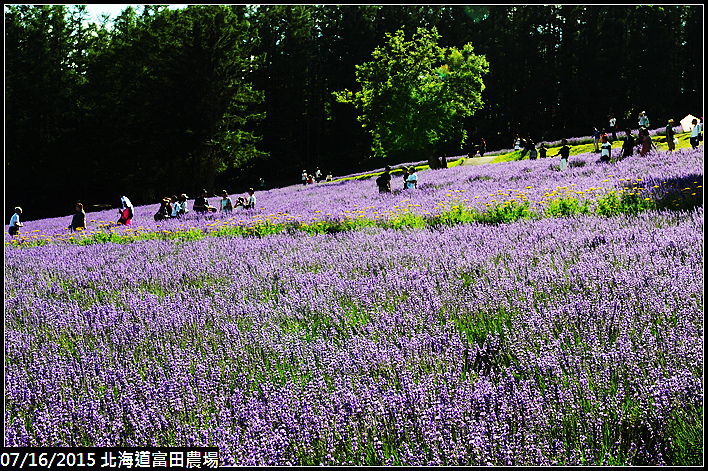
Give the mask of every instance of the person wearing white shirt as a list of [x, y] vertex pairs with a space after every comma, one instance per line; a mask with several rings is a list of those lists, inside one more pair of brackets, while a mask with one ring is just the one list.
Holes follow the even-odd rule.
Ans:
[[692, 126], [690, 137], [690, 142], [693, 149], [697, 148], [701, 139], [702, 127], [700, 123], [698, 123], [697, 119], [693, 119], [692, 122], [693, 128]]
[[616, 133], [617, 128], [616, 123], [616, 119], [613, 114], [609, 114], [609, 122], [610, 130], [612, 134], [612, 141], [616, 141], [617, 140]]
[[14, 215], [11, 217], [9, 231], [9, 235], [14, 236], [18, 234], [19, 228], [23, 226], [19, 219], [19, 218], [22, 213], [22, 207], [16, 207]]

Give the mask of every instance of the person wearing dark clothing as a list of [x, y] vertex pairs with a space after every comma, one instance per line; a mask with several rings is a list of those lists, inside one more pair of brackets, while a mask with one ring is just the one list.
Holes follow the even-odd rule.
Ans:
[[675, 150], [674, 135], [675, 135], [673, 125], [674, 127], [674, 122], [673, 118], [672, 118], [668, 120], [668, 123], [666, 127], [666, 138], [668, 146], [668, 150], [671, 152]]
[[483, 157], [485, 152], [486, 152], [486, 142], [484, 138], [481, 138], [480, 140], [479, 149], [480, 157]]
[[634, 139], [629, 128], [625, 128], [625, 137], [623, 138], [623, 142], [621, 154], [621, 158], [625, 158], [632, 155], [635, 143]]
[[200, 196], [195, 199], [194, 206], [193, 208], [195, 212], [205, 213], [210, 212], [215, 212], [217, 208], [210, 206], [208, 201], [206, 197], [207, 191], [203, 189]]
[[523, 149], [521, 154], [520, 159], [523, 159], [527, 152], [530, 152], [533, 156], [533, 160], [537, 159], [536, 158], [536, 151], [535, 146], [531, 138], [529, 136], [527, 139], [523, 140]]
[[570, 148], [567, 144], [567, 139], [563, 138], [562, 141], [563, 146], [561, 148], [558, 153], [554, 155], [554, 157], [560, 155], [561, 159], [561, 166], [560, 164], [561, 169], [566, 168], [568, 164]]
[[545, 147], [545, 143], [541, 143], [538, 150], [539, 156], [539, 158], [543, 159], [546, 158], [547, 152], [547, 148]]
[[170, 218], [172, 214], [173, 209], [172, 204], [170, 198], [166, 197], [161, 200], [160, 207], [154, 215], [154, 220], [157, 221]]
[[601, 133], [600, 132], [597, 128], [593, 128], [592, 137], [595, 148], [594, 152], [599, 154], [600, 150], [599, 147], [601, 137]]
[[403, 177], [403, 189], [405, 189], [407, 188], [406, 184], [408, 176], [409, 169], [408, 168], [404, 166], [403, 169], [402, 175]]
[[76, 212], [73, 216], [71, 225], [67, 228], [73, 231], [80, 229], [84, 230], [86, 227], [86, 215], [84, 211], [83, 212], [83, 207], [82, 203], [76, 203]]
[[376, 179], [376, 183], [379, 189], [379, 193], [391, 193], [391, 183], [390, 166], [386, 166], [385, 171]]

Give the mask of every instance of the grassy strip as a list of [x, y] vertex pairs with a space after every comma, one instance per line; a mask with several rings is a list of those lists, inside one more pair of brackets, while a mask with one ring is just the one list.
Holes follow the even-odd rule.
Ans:
[[[333, 180], [333, 182], [341, 182], [355, 180], [366, 180], [380, 175], [384, 172], [374, 172], [366, 174], [349, 177], [345, 177]], [[463, 157], [448, 163], [446, 168], [451, 168], [462, 164], [466, 159]], [[426, 164], [424, 165], [413, 165], [416, 169], [416, 171], [421, 171], [430, 170], [430, 166]], [[397, 175], [402, 173], [402, 168], [395, 168], [390, 171], [390, 175]]]
[[[529, 160], [529, 151], [523, 158], [521, 157], [523, 150], [519, 150], [497, 156], [491, 163], [507, 162], [525, 160]], [[595, 149], [594, 144], [591, 139], [589, 142], [583, 140], [580, 144], [570, 145], [570, 156], [586, 153], [592, 153]], [[657, 146], [658, 150], [664, 151], [668, 150], [668, 145], [666, 142], [665, 134], [659, 133], [652, 137], [652, 142]], [[691, 147], [690, 142], [690, 132], [685, 132], [676, 135], [678, 142], [676, 149]], [[621, 154], [622, 142], [619, 138], [612, 143], [613, 155], [617, 156]], [[559, 145], [547, 148], [547, 158], [555, 155], [562, 146]]]

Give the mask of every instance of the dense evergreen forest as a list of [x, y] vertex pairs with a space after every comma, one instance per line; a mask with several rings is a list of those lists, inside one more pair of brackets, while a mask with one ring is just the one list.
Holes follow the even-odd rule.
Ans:
[[[371, 136], [361, 127], [355, 107], [336, 101], [333, 91], [357, 90], [356, 65], [371, 61], [372, 51], [400, 28], [410, 35], [419, 27], [438, 29], [441, 47], [460, 47], [471, 42], [476, 54], [485, 56], [490, 70], [484, 77], [483, 107], [464, 121], [468, 137], [463, 149], [455, 138], [441, 144], [439, 153], [460, 156], [482, 136], [490, 149], [511, 147], [513, 134], [530, 135], [536, 140], [589, 135], [593, 127], [605, 127], [610, 110], [617, 116], [619, 127], [636, 126], [638, 113], [645, 109], [654, 127], [689, 114], [702, 115], [703, 6], [429, 6], [197, 5], [173, 11], [161, 5], [127, 9], [118, 17], [91, 23], [83, 6], [45, 5], [41, 6], [5, 6], [5, 167], [6, 215], [17, 205], [23, 206], [25, 219], [72, 214], [75, 203], [118, 205], [121, 193], [129, 196], [135, 204], [156, 203], [162, 196], [185, 192], [192, 198], [200, 187], [241, 192], [264, 176], [269, 185], [296, 183], [303, 168], [343, 173], [382, 165], [384, 160], [371, 161]], [[407, 155], [387, 156], [385, 164], [424, 159], [413, 150]]]

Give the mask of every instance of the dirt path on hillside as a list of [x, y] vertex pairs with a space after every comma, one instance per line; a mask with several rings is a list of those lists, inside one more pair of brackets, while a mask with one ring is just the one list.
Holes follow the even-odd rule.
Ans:
[[488, 164], [492, 162], [496, 157], [499, 157], [496, 155], [493, 156], [481, 157], [465, 158], [464, 162], [460, 165], [466, 166], [471, 165], [479, 165]]

